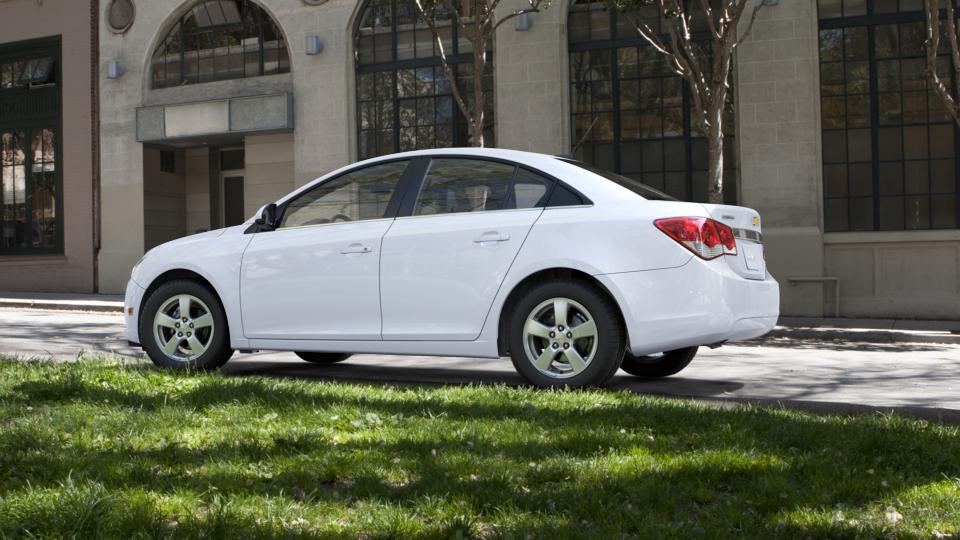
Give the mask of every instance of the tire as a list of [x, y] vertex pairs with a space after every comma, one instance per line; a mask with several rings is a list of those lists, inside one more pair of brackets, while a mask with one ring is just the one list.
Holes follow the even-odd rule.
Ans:
[[[624, 356], [625, 346], [625, 333], [617, 306], [603, 293], [589, 284], [574, 279], [559, 279], [540, 283], [523, 292], [514, 307], [508, 323], [510, 355], [516, 370], [533, 385], [544, 388], [603, 386], [615, 374]], [[558, 309], [566, 303], [566, 324], [562, 324], [556, 317]], [[589, 321], [594, 324], [591, 332]]]
[[[212, 370], [220, 367], [228, 361], [234, 352], [230, 347], [229, 331], [225, 312], [217, 296], [206, 287], [197, 282], [189, 280], [175, 280], [163, 284], [153, 291], [144, 303], [140, 314], [139, 331], [141, 344], [152, 361], [160, 368]], [[187, 302], [187, 316], [181, 313], [184, 298]]]
[[311, 352], [294, 352], [297, 356], [306, 361], [316, 364], [332, 364], [341, 362], [346, 360], [352, 356], [350, 353], [333, 353]]
[[699, 347], [695, 346], [687, 348], [666, 352], [659, 357], [653, 356], [635, 357], [627, 352], [620, 367], [624, 371], [634, 376], [651, 378], [671, 376], [686, 368], [695, 356]]

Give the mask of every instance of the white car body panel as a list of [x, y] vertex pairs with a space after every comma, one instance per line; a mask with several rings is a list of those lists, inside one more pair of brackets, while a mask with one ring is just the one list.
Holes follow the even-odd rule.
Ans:
[[[763, 265], [762, 243], [737, 238], [738, 255], [703, 261], [655, 228], [652, 221], [664, 217], [707, 216], [760, 237], [759, 215], [747, 208], [666, 201], [647, 201], [626, 189], [555, 157], [509, 150], [456, 148], [408, 152], [407, 157], [458, 155], [508, 160], [555, 177], [590, 199], [590, 205], [413, 217], [331, 224], [245, 235], [254, 218], [240, 226], [179, 239], [151, 250], [134, 270], [127, 292], [127, 340], [140, 343], [136, 321], [147, 289], [167, 271], [192, 271], [210, 283], [225, 307], [233, 349], [249, 349], [485, 357], [498, 357], [499, 323], [504, 304], [517, 285], [536, 272], [558, 268], [579, 271], [598, 281], [618, 303], [627, 329], [630, 351], [637, 355], [760, 336], [774, 327], [779, 311], [779, 287]], [[399, 157], [395, 154], [338, 169], [279, 200], [279, 205], [324, 181], [359, 166]], [[484, 246], [472, 241], [489, 230], [508, 235], [511, 240]], [[338, 249], [359, 242], [372, 248], [370, 253], [340, 254]], [[321, 313], [323, 307], [335, 306], [336, 317]], [[283, 314], [276, 311], [276, 298], [282, 298]], [[374, 267], [380, 266], [378, 279], [371, 278]]]
[[505, 277], [534, 223], [544, 210], [534, 209], [449, 214], [398, 218], [384, 238], [381, 262], [381, 291], [384, 340], [444, 340], [471, 341], [478, 338], [491, 305]]
[[[394, 220], [376, 220], [327, 224], [281, 229], [265, 234], [251, 234], [252, 239], [243, 256], [240, 283], [244, 335], [252, 339], [306, 339], [381, 340], [379, 274], [380, 243]], [[278, 309], [278, 299], [282, 299], [282, 308]]]

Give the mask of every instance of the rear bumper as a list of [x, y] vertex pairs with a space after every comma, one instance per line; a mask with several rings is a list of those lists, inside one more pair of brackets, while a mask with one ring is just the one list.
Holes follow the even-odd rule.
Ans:
[[722, 260], [705, 261], [692, 257], [689, 262], [679, 268], [600, 275], [596, 276], [612, 293], [621, 307], [628, 331], [630, 351], [635, 355], [645, 355], [692, 346], [750, 339], [764, 335], [775, 327], [779, 314], [779, 284], [768, 274], [764, 280], [746, 279], [737, 274]]
[[130, 343], [139, 345], [141, 343], [138, 328], [139, 315], [142, 301], [145, 290], [132, 280], [128, 281], [125, 294], [124, 307], [125, 339]]

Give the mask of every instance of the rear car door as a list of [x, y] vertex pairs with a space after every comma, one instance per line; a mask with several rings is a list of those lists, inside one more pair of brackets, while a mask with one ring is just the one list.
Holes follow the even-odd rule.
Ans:
[[322, 183], [285, 204], [277, 230], [256, 233], [243, 256], [241, 272], [241, 304], [244, 332], [247, 338], [278, 339], [357, 340], [379, 340], [381, 327], [379, 285], [379, 259], [382, 239], [392, 222], [400, 201], [400, 185], [410, 161], [392, 161], [356, 169]]
[[397, 219], [384, 238], [381, 259], [381, 298], [384, 340], [473, 340], [477, 338], [497, 292], [533, 224], [540, 215], [553, 187], [553, 181], [512, 163], [465, 157], [433, 157], [418, 188], [409, 190]]

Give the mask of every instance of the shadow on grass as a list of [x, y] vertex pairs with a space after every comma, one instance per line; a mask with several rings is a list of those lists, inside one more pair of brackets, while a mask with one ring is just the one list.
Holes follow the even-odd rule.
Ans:
[[[235, 501], [278, 501], [301, 508], [382, 508], [385, 504], [425, 521], [439, 499], [459, 509], [413, 536], [453, 536], [457, 529], [483, 537], [479, 523], [497, 523], [496, 534], [522, 537], [529, 532], [541, 537], [589, 537], [600, 534], [675, 537], [704, 536], [879, 536], [894, 532], [904, 537], [920, 536], [873, 519], [857, 523], [790, 520], [791, 513], [841, 511], [854, 514], [875, 512], [875, 505], [960, 475], [960, 438], [955, 430], [892, 417], [822, 417], [770, 409], [718, 410], [620, 393], [536, 392], [494, 386], [433, 389], [410, 387], [386, 393], [383, 385], [329, 385], [248, 377], [182, 376], [196, 385], [167, 392], [140, 379], [158, 375], [151, 370], [129, 369], [119, 380], [82, 366], [57, 366], [0, 387], [0, 406], [60, 411], [44, 422], [0, 422], [0, 497], [13, 497], [24, 490], [61, 489], [65, 480], [91, 483], [104, 492], [76, 505], [86, 520], [102, 520], [94, 532], [110, 531], [117, 512], [97, 509], [119, 493], [192, 494], [205, 510], [192, 526], [208, 535], [227, 530], [233, 536], [279, 536], [283, 531], [250, 520], [243, 508], [225, 508], [220, 493]], [[180, 432], [204, 430], [196, 418], [225, 411], [242, 413], [209, 429], [229, 431], [190, 445], [167, 426], [161, 431], [153, 418], [183, 415]], [[68, 529], [52, 529], [45, 508], [18, 514], [19, 530], [56, 535]], [[147, 498], [141, 505], [147, 529], [169, 532], [158, 507]], [[375, 533], [406, 537], [402, 523], [384, 520]], [[17, 533], [0, 510], [0, 536]], [[80, 405], [89, 416], [102, 406], [104, 419], [70, 415]], [[133, 432], [148, 443], [117, 436]], [[63, 433], [73, 432], [71, 446], [64, 445]], [[278, 415], [264, 424], [263, 411]], [[462, 514], [472, 516], [463, 523], [454, 518]]]

